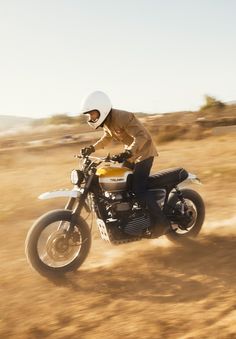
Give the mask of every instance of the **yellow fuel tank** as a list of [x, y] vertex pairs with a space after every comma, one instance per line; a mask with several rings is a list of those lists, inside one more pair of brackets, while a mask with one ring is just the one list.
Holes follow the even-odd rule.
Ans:
[[109, 166], [105, 167], [102, 167], [98, 169], [97, 168], [96, 174], [99, 178], [99, 183], [103, 190], [110, 192], [118, 191], [122, 191], [126, 189], [126, 183], [128, 175], [132, 173], [131, 169], [124, 167], [120, 167]]

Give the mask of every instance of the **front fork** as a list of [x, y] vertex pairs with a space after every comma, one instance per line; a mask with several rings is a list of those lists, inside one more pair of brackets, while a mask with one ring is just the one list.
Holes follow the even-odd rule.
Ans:
[[66, 207], [73, 209], [72, 214], [72, 216], [70, 224], [70, 230], [74, 231], [73, 230], [75, 225], [76, 225], [78, 216], [80, 215], [83, 207], [84, 207], [87, 212], [90, 212], [90, 209], [87, 203], [86, 202], [86, 198], [87, 198], [90, 187], [91, 184], [95, 174], [93, 172], [88, 179], [83, 189], [83, 192], [80, 197], [76, 206], [75, 203], [75, 201], [73, 201], [74, 198], [69, 199], [68, 203], [67, 203]]
[[[82, 208], [84, 207], [87, 212], [90, 212], [90, 209], [87, 203], [86, 204], [86, 200], [89, 188], [93, 178], [93, 176], [90, 176], [90, 177], [84, 188], [84, 190], [79, 199], [72, 197], [68, 200], [65, 206], [65, 210], [71, 210], [72, 212], [72, 216], [71, 220], [70, 225], [67, 230], [65, 230], [67, 234], [70, 234], [74, 229], [75, 224], [76, 226], [77, 220], [77, 216], [80, 215]], [[61, 221], [58, 226], [57, 230], [59, 230], [63, 227], [64, 221]]]
[[70, 198], [65, 206], [65, 209], [68, 210], [72, 210], [75, 204], [76, 200], [76, 198], [72, 198], [74, 197]]

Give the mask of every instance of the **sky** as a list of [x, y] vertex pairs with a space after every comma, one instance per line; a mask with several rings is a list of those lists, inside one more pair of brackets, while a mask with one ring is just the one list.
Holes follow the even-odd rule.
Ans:
[[211, 95], [222, 101], [236, 100], [236, 0], [63, 0], [0, 0], [0, 115], [28, 116], [38, 118], [63, 113], [78, 114], [82, 98], [92, 91], [101, 90], [109, 95], [114, 107], [135, 112], [160, 113], [184, 110], [197, 110], [203, 103], [205, 94]]

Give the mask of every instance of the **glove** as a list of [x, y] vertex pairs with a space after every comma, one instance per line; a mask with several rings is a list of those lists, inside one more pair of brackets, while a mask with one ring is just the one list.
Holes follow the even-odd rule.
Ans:
[[95, 152], [95, 149], [93, 145], [91, 145], [88, 147], [82, 148], [81, 151], [82, 156], [88, 156], [92, 153]]
[[129, 150], [127, 150], [119, 154], [113, 156], [112, 159], [114, 161], [118, 161], [116, 162], [122, 163], [124, 162], [132, 156], [132, 152]]

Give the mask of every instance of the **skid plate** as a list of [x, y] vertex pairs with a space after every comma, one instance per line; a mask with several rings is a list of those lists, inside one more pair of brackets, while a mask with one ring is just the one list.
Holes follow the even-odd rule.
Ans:
[[100, 232], [101, 238], [104, 240], [111, 242], [107, 229], [107, 228], [103, 220], [98, 218], [97, 221], [98, 228]]

